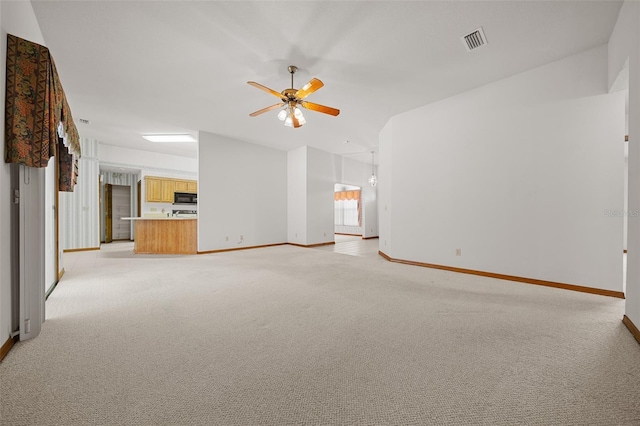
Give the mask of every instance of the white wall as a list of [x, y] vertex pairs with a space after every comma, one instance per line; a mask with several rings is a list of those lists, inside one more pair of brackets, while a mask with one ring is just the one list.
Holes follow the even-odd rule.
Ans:
[[[378, 210], [377, 187], [371, 187], [368, 181], [371, 175], [372, 168], [371, 164], [367, 164], [350, 158], [342, 157], [342, 170], [340, 183], [357, 186], [361, 187], [362, 214], [362, 223], [361, 230], [363, 238], [369, 238], [378, 236]], [[378, 170], [375, 166], [374, 171], [377, 177]]]
[[200, 132], [199, 141], [198, 246], [198, 251], [206, 251], [283, 243], [287, 241], [287, 153], [285, 152], [220, 136], [205, 132]]
[[59, 192], [59, 202], [61, 206], [60, 222], [60, 243], [64, 250], [75, 249], [100, 248], [100, 222], [99, 199], [99, 180], [98, 141], [90, 138], [81, 138], [81, 149], [82, 155], [78, 161], [78, 178], [73, 192]]
[[[391, 159], [382, 158], [381, 184], [391, 172], [393, 198], [380, 197], [388, 208], [382, 215], [393, 214], [393, 230], [381, 228], [382, 251], [395, 258], [618, 291], [622, 291], [622, 216], [605, 212], [623, 209], [623, 176], [624, 96], [622, 92], [607, 95], [607, 48], [603, 46], [394, 117], [391, 137], [380, 142], [386, 145], [382, 152], [392, 151]], [[385, 240], [393, 240], [392, 246], [383, 246]], [[390, 187], [382, 185], [380, 191], [389, 191]], [[456, 249], [461, 249], [462, 256], [456, 256]]]
[[306, 245], [320, 244], [335, 241], [334, 230], [334, 216], [335, 212], [334, 201], [335, 183], [342, 183], [342, 157], [311, 147], [307, 147], [307, 208]]
[[311, 245], [331, 242], [335, 241], [334, 194], [336, 182], [362, 187], [363, 211], [363, 227], [366, 231], [363, 236], [368, 237], [377, 236], [378, 231], [376, 190], [367, 183], [372, 167], [364, 163], [310, 147], [305, 146], [288, 152], [288, 242], [304, 245]]
[[287, 152], [287, 178], [288, 182], [287, 189], [287, 207], [288, 211], [287, 215], [288, 237], [287, 241], [296, 244], [307, 245], [307, 184], [307, 146], [298, 148]]
[[393, 226], [393, 212], [388, 209], [389, 205], [393, 205], [394, 196], [394, 187], [392, 183], [393, 177], [392, 169], [393, 159], [393, 120], [389, 120], [379, 134], [379, 156], [378, 177], [379, 181], [377, 185], [378, 205], [379, 246], [379, 250], [388, 254], [394, 253], [393, 244], [394, 229]]
[[[628, 63], [628, 94], [629, 98], [628, 117], [628, 211], [633, 212], [640, 211], [640, 148], [637, 142], [640, 138], [640, 27], [640, 3], [633, 1], [626, 1], [621, 8], [617, 22], [608, 44], [608, 60], [609, 88], [613, 85], [621, 71], [625, 68], [625, 64]], [[625, 313], [637, 327], [640, 327], [640, 217], [629, 214], [627, 230], [627, 275], [625, 309]]]
[[[11, 199], [10, 176], [10, 166], [3, 162], [0, 168], [0, 196], [5, 202], [0, 203], [0, 345], [7, 341], [11, 332], [11, 275], [10, 260], [11, 256], [10, 237], [11, 233], [10, 212], [10, 203], [5, 201]], [[0, 114], [4, 118], [6, 71], [6, 37], [7, 33], [44, 45], [44, 41], [30, 2], [0, 2], [0, 18], [1, 34], [0, 43], [0, 91], [2, 98], [0, 105]], [[4, 130], [0, 134], [4, 153]]]

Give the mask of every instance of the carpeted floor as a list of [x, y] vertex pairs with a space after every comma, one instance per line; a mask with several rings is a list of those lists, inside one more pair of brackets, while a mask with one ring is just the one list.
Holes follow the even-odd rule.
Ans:
[[621, 322], [624, 300], [391, 263], [376, 255], [356, 256], [289, 246], [195, 256], [162, 256], [132, 255], [130, 244], [113, 244], [99, 251], [78, 253], [65, 262], [66, 273], [46, 304], [47, 318], [39, 338], [17, 344], [0, 365], [0, 418], [3, 425], [640, 425], [640, 347]]

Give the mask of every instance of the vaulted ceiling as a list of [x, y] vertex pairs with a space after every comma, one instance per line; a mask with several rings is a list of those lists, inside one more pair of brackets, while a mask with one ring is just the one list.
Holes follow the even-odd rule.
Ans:
[[[378, 142], [378, 133], [391, 116], [606, 43], [614, 26], [622, 2], [613, 1], [351, 1], [140, 1], [32, 1], [46, 43], [52, 53], [81, 135], [95, 138], [107, 144], [195, 157], [197, 152], [194, 144], [152, 144], [141, 139], [142, 133], [210, 132], [231, 138], [287, 150], [306, 145], [368, 161]], [[341, 109], [338, 118], [306, 110], [307, 124], [297, 129], [283, 127], [275, 110], [253, 118], [248, 113], [278, 102], [276, 98], [245, 83], [252, 80], [279, 91], [291, 86], [287, 65], [296, 65], [295, 86], [300, 87], [315, 76], [326, 84], [307, 100]], [[489, 44], [468, 53], [460, 37], [482, 26]], [[79, 118], [90, 120], [90, 124], [77, 123]]]

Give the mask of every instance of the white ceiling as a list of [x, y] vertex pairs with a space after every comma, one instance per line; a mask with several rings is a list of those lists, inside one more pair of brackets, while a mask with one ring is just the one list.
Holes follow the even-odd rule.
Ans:
[[[622, 6], [618, 1], [446, 1], [356, 1], [352, 2], [332, 1], [159, 1], [143, 2], [115, 1], [32, 1], [47, 46], [53, 55], [81, 136], [92, 137], [108, 144], [196, 157], [196, 144], [152, 144], [139, 137], [144, 133], [209, 132], [285, 150], [307, 145], [338, 154], [348, 154], [367, 162], [377, 146], [379, 131], [391, 116], [606, 43]], [[338, 118], [307, 110], [307, 124], [298, 129], [285, 128], [272, 111], [254, 118], [247, 114], [278, 102], [275, 97], [246, 84], [250, 79], [278, 91], [291, 86], [287, 65], [299, 66], [294, 85], [298, 88], [315, 76], [326, 84], [307, 100], [341, 109]], [[482, 25], [489, 44], [468, 53], [459, 38]], [[89, 125], [77, 123], [79, 118], [91, 120]]]

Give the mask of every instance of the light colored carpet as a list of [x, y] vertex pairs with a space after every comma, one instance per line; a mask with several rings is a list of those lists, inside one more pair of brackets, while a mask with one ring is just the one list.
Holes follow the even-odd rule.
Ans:
[[47, 320], [38, 339], [18, 343], [0, 365], [0, 417], [4, 425], [640, 425], [640, 347], [622, 324], [623, 300], [391, 263], [377, 256], [349, 256], [327, 251], [288, 246], [197, 256], [164, 256], [132, 255], [130, 244], [113, 244], [95, 252], [77, 253], [64, 264], [67, 272], [47, 302]]

